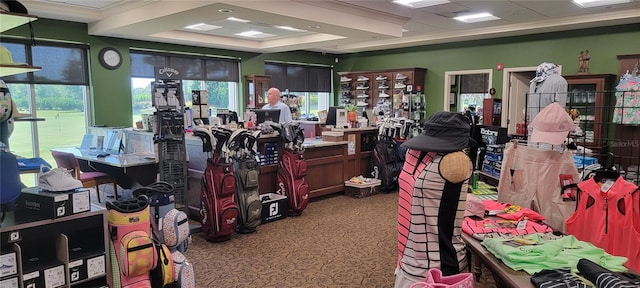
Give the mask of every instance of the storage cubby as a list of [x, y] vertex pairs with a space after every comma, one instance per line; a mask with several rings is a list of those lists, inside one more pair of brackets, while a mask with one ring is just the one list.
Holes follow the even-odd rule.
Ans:
[[108, 245], [109, 241], [106, 222], [106, 209], [93, 205], [90, 211], [59, 218], [36, 221], [30, 221], [15, 217], [14, 213], [8, 212], [0, 228], [0, 244], [3, 261], [9, 262], [8, 258], [15, 257], [16, 273], [12, 274], [9, 270], [1, 270], [0, 282], [10, 285], [16, 278], [20, 288], [35, 287], [63, 287], [67, 288], [76, 287], [108, 287], [110, 283], [110, 262], [108, 252]]

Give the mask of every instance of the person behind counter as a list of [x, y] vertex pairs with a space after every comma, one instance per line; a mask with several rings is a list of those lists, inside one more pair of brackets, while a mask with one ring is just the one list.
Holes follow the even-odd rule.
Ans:
[[280, 89], [273, 87], [268, 90], [267, 95], [267, 99], [268, 103], [263, 106], [262, 109], [280, 109], [279, 125], [280, 124], [288, 122], [292, 122], [292, 118], [289, 106], [281, 101], [280, 96]]

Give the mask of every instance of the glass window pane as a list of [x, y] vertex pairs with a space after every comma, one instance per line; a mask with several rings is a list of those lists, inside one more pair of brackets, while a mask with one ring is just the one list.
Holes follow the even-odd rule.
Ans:
[[141, 114], [151, 114], [156, 110], [152, 107], [151, 94], [151, 87], [150, 83], [154, 81], [154, 78], [131, 78], [132, 96], [132, 100], [133, 116], [132, 123], [134, 123], [141, 120]]
[[[19, 43], [6, 43], [1, 43], [3, 47], [7, 48], [11, 54], [13, 62], [16, 63], [28, 63], [26, 53], [26, 45]], [[15, 82], [27, 82], [28, 73], [21, 73], [11, 76], [3, 77], [3, 80], [8, 83]]]

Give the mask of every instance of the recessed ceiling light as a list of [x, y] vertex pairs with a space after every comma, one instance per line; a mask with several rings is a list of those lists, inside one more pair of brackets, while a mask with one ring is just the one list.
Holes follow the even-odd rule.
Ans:
[[183, 28], [194, 30], [203, 31], [207, 31], [222, 28], [219, 26], [217, 26], [204, 23], [197, 23], [199, 24], [188, 25], [190, 26], [186, 26]]
[[573, 0], [572, 2], [582, 8], [589, 8], [594, 7], [611, 5], [615, 4], [628, 3], [631, 1], [629, 0]]
[[432, 6], [449, 3], [451, 1], [447, 0], [394, 0], [391, 2], [398, 4], [409, 7], [414, 8], [420, 8]]
[[307, 32], [307, 30], [300, 29], [288, 26], [280, 26], [276, 25], [275, 27], [281, 29], [290, 31], [299, 32]]
[[226, 20], [238, 22], [247, 23], [251, 21], [249, 20], [233, 17], [229, 17], [227, 18], [226, 19]]
[[234, 10], [226, 8], [222, 8], [224, 9], [219, 9], [218, 12], [223, 13], [230, 13], [234, 12]]
[[309, 25], [308, 28], [311, 29], [318, 29], [321, 27], [318, 25]]
[[251, 31], [247, 31], [239, 33], [233, 34], [235, 35], [244, 37], [255, 38], [266, 38], [276, 36], [276, 35], [262, 32], [254, 30], [249, 30]]
[[486, 13], [480, 13], [464, 15], [459, 16], [452, 18], [455, 20], [467, 23], [472, 23], [496, 20], [500, 19], [500, 18], [493, 15], [485, 12]]
[[405, 33], [410, 31], [408, 29], [404, 29], [403, 27], [402, 32]]

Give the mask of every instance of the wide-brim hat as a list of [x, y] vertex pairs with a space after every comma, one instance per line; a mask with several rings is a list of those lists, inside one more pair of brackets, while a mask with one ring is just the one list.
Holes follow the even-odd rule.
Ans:
[[24, 5], [17, 1], [3, 0], [2, 0], [0, 4], [0, 5], [5, 6], [7, 7], [8, 11], [8, 12], [24, 14], [28, 14], [28, 11]]
[[421, 151], [447, 153], [461, 150], [469, 146], [470, 136], [470, 127], [469, 120], [465, 115], [458, 113], [442, 111], [434, 114], [427, 119], [425, 123], [423, 132], [419, 135], [414, 137], [402, 144], [402, 147]]

